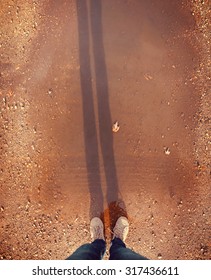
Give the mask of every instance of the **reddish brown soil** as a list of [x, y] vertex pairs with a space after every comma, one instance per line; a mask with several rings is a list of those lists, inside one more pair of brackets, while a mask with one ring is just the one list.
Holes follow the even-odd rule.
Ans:
[[[4, 0], [0, 5], [0, 156], [0, 259], [64, 259], [79, 246], [85, 242], [90, 242], [89, 226], [90, 218], [96, 214], [105, 220], [106, 234], [109, 241], [109, 224], [114, 222], [118, 215], [127, 214], [131, 224], [127, 245], [151, 259], [207, 259], [211, 258], [210, 243], [210, 157], [211, 99], [208, 90], [210, 59], [208, 29], [208, 1], [131, 0], [33, 1], [26, 0], [14, 1]], [[112, 123], [119, 121], [120, 129], [117, 133], [112, 133]]]

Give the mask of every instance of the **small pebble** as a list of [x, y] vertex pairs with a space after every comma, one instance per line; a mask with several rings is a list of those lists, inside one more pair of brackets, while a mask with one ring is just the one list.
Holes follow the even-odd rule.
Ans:
[[167, 146], [165, 149], [164, 147], [164, 151], [166, 155], [170, 155], [170, 150]]
[[157, 257], [159, 258], [157, 259], [162, 259], [162, 254], [160, 253], [158, 253]]
[[117, 120], [112, 126], [112, 131], [114, 132], [118, 132], [120, 128], [119, 122]]

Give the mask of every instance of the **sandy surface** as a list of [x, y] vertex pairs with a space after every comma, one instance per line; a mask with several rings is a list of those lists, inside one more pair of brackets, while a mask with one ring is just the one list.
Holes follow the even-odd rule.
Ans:
[[[131, 225], [127, 243], [129, 247], [152, 259], [211, 259], [210, 240], [211, 133], [210, 62], [208, 23], [210, 18], [208, 1], [129, 0], [85, 1], [36, 1], [22, 0], [18, 1], [6, 0], [0, 3], [0, 214], [0, 259], [64, 259], [84, 242], [90, 242], [89, 226], [90, 218], [96, 215], [102, 217], [105, 222], [107, 241], [110, 237], [109, 226], [113, 224], [119, 215], [127, 214]], [[112, 132], [112, 124], [118, 120], [120, 128], [117, 133]]]

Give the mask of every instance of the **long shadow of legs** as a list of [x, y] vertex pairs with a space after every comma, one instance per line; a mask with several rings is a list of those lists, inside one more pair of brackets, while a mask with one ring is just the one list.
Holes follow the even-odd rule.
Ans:
[[114, 223], [115, 223], [117, 218], [122, 215], [126, 216], [126, 209], [124, 203], [119, 196], [119, 191], [115, 160], [113, 146], [113, 134], [111, 129], [112, 121], [109, 102], [108, 78], [106, 69], [105, 54], [103, 42], [102, 15], [102, 5], [101, 0], [90, 0], [91, 26], [91, 31], [93, 43], [94, 67], [95, 67], [96, 83], [97, 98], [99, 121], [99, 126], [100, 142], [103, 159], [104, 169], [106, 178], [107, 190], [108, 215], [105, 214], [104, 218], [109, 220], [110, 227], [113, 227]]
[[92, 88], [91, 79], [90, 51], [90, 43], [88, 23], [88, 14], [87, 5], [85, 0], [77, 0], [78, 25], [79, 43], [80, 76], [81, 84], [83, 111], [84, 135], [85, 151], [88, 181], [90, 196], [90, 218], [95, 216], [99, 216], [103, 211], [103, 196], [101, 186], [100, 171], [99, 160], [98, 147], [96, 126], [96, 122], [94, 110], [94, 104]]

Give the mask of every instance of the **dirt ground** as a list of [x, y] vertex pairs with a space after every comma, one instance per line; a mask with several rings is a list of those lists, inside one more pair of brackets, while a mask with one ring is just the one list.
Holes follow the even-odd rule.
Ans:
[[[42, 1], [22, 0], [5, 0], [0, 2], [0, 212], [0, 259], [64, 259], [84, 242], [90, 242], [89, 224], [91, 216], [100, 216], [105, 222], [107, 241], [110, 237], [109, 226], [113, 224], [119, 215], [127, 215], [130, 221], [130, 231], [126, 245], [150, 259], [211, 259], [210, 238], [211, 137], [210, 58], [210, 39], [208, 30], [210, 20], [209, 1], [129, 0], [78, 0]], [[120, 128], [118, 132], [112, 132], [112, 123], [119, 121]]]

